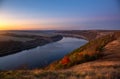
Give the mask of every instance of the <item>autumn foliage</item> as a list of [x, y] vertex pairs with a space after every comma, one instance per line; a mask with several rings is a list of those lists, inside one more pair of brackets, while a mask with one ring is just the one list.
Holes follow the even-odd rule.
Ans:
[[48, 69], [52, 69], [51, 68], [54, 70], [61, 69], [65, 69], [73, 66], [79, 64], [91, 61], [98, 59], [103, 56], [102, 51], [104, 51], [104, 46], [108, 44], [110, 42], [114, 40], [115, 40], [115, 38], [113, 34], [109, 35], [107, 35], [96, 39], [94, 40], [89, 41], [88, 43], [84, 45], [79, 48], [68, 54], [63, 58], [62, 59], [57, 61], [52, 64], [49, 64], [52, 66], [49, 67], [48, 65]]
[[70, 61], [69, 57], [66, 56], [62, 59], [61, 64], [64, 65], [65, 65], [69, 63]]

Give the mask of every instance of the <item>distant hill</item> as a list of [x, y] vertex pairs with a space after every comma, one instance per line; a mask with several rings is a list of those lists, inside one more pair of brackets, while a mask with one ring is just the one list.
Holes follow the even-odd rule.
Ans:
[[62, 31], [58, 31], [56, 32], [64, 36], [69, 36], [73, 37], [82, 38], [90, 41], [91, 40], [98, 38], [105, 35], [110, 34], [114, 32], [119, 32], [119, 30], [66, 30]]
[[26, 70], [22, 69], [24, 70], [7, 71], [4, 71], [0, 72], [0, 79], [36, 79], [120, 79], [120, 31], [113, 31], [113, 32], [99, 37], [97, 38], [95, 37], [86, 44], [70, 53], [58, 61], [55, 62], [50, 64], [49, 66], [45, 67], [45, 69], [40, 69]]

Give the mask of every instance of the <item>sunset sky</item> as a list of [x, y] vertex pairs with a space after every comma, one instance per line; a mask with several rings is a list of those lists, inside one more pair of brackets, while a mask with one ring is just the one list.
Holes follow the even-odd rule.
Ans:
[[0, 0], [0, 30], [75, 30], [92, 29], [119, 29], [120, 31], [120, 0]]

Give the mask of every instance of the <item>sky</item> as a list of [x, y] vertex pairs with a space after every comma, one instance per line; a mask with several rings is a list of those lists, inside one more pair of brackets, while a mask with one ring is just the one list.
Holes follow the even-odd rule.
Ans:
[[116, 30], [120, 30], [120, 0], [0, 0], [0, 30], [79, 30], [98, 29], [105, 29], [109, 30], [112, 29]]

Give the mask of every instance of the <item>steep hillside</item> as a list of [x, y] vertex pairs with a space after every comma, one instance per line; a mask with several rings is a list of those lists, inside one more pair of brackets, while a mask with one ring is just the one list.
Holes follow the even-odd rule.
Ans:
[[103, 56], [101, 57], [97, 60], [81, 64], [74, 66], [67, 70], [65, 71], [70, 71], [75, 72], [81, 74], [87, 75], [88, 79], [120, 79], [120, 38], [117, 39], [109, 43], [105, 46], [103, 52], [102, 50]]
[[110, 42], [116, 39], [114, 35], [115, 34], [109, 34], [111, 35], [107, 35], [96, 39], [91, 41], [83, 46], [75, 50], [69, 54], [67, 55], [62, 59], [51, 64], [49, 64], [51, 65], [46, 68], [52, 70], [61, 69], [65, 69], [75, 65], [90, 61], [98, 59], [101, 57], [102, 57], [103, 53], [100, 53], [104, 50], [104, 46], [105, 46]]
[[120, 79], [120, 32], [116, 32], [113, 34], [104, 36], [91, 41], [85, 45], [80, 48], [77, 49], [71, 53], [67, 55], [62, 59], [53, 63], [50, 65], [45, 69], [40, 69], [28, 70], [24, 70], [6, 71], [1, 71], [0, 74], [0, 79]]

